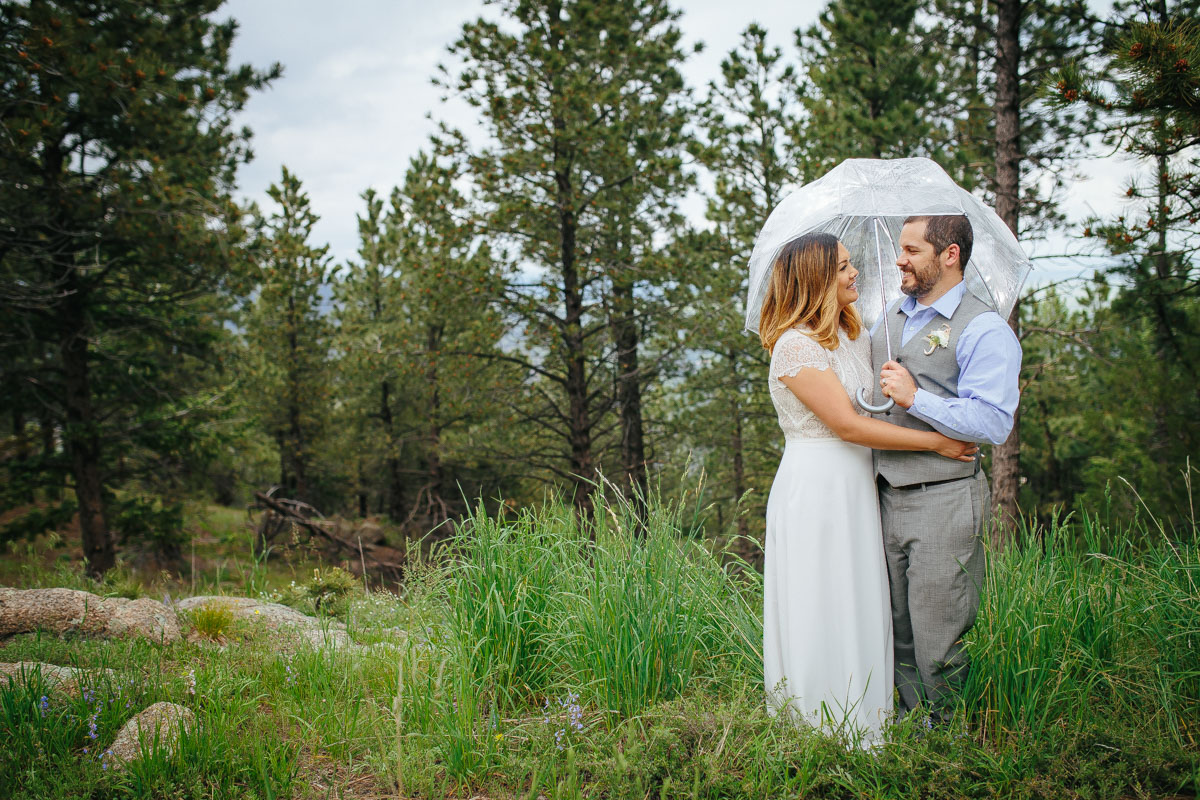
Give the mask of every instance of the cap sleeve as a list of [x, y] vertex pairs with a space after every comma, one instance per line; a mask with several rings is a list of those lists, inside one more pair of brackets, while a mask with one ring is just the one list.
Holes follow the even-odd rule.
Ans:
[[828, 369], [830, 365], [829, 352], [817, 342], [799, 331], [789, 330], [784, 333], [777, 342], [772, 357], [770, 369], [770, 379], [795, 376], [802, 368], [814, 368], [820, 370]]

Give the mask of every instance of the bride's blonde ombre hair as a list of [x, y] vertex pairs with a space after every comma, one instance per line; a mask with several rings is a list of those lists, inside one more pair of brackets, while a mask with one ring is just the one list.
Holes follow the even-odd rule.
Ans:
[[863, 326], [856, 309], [851, 304], [839, 309], [837, 300], [838, 239], [827, 233], [809, 233], [786, 244], [775, 259], [760, 316], [759, 331], [763, 347], [772, 353], [777, 341], [786, 330], [800, 325], [811, 329], [811, 337], [828, 350], [836, 350], [839, 344], [837, 332], [839, 328], [846, 330], [850, 340], [856, 340]]

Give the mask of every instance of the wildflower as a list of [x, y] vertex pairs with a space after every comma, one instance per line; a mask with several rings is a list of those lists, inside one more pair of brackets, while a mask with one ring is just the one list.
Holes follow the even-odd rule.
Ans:
[[583, 714], [583, 708], [578, 704], [579, 697], [577, 693], [570, 692], [565, 699], [559, 702], [560, 706], [566, 711], [568, 726], [578, 731], [582, 731], [584, 726], [582, 722]]
[[505, 736], [501, 733], [496, 733], [494, 736], [494, 740], [497, 742], [502, 742]]
[[40, 697], [39, 706], [40, 714], [44, 717], [49, 707], [49, 701], [47, 696], [44, 695]]

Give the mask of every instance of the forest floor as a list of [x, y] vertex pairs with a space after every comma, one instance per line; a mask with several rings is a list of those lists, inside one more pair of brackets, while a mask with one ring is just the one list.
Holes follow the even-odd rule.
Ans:
[[[412, 562], [402, 586], [372, 587], [323, 563], [299, 540], [264, 560], [250, 559], [246, 512], [199, 505], [189, 512], [191, 539], [181, 573], [127, 565], [99, 583], [80, 574], [75, 546], [53, 536], [12, 548], [0, 562], [0, 587], [69, 587], [109, 596], [144, 596], [177, 604], [184, 596], [221, 595], [285, 604], [347, 634], [339, 639], [298, 641], [250, 616], [234, 615], [217, 599], [179, 613], [184, 639], [164, 645], [137, 639], [31, 632], [0, 639], [0, 662], [26, 661], [81, 668], [87, 676], [78, 694], [55, 693], [37, 674], [0, 688], [0, 797], [10, 798], [474, 798], [1169, 798], [1195, 797], [1200, 789], [1200, 543], [1195, 532], [1083, 521], [1027, 534], [1021, 546], [992, 555], [980, 618], [968, 641], [974, 664], [953, 722], [930, 730], [912, 720], [893, 725], [880, 749], [863, 750], [846, 730], [821, 733], [780, 723], [765, 712], [761, 684], [761, 580], [695, 537], [676, 508], [654, 508], [642, 538], [625, 508], [617, 508], [593, 530], [581, 531], [565, 509], [546, 507], [503, 519], [475, 516], [438, 556]], [[194, 711], [196, 723], [171, 751], [157, 750], [124, 769], [110, 769], [103, 753], [119, 729], [135, 712], [163, 700]]]

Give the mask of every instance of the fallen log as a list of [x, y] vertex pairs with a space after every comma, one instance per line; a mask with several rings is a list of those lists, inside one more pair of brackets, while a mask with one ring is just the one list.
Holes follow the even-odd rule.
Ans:
[[[344, 558], [352, 572], [361, 576], [365, 571], [367, 575], [385, 582], [400, 581], [404, 573], [405, 557], [403, 552], [395, 548], [369, 541], [363, 542], [359, 536], [349, 540], [340, 532], [336, 523], [326, 520], [314, 509], [306, 504], [271, 497], [264, 492], [256, 492], [255, 497], [259, 505], [277, 518], [290, 524], [327, 543], [335, 558]], [[280, 527], [265, 520], [260, 527], [260, 533], [270, 525], [274, 528]], [[306, 518], [304, 512], [311, 512], [318, 519]]]

